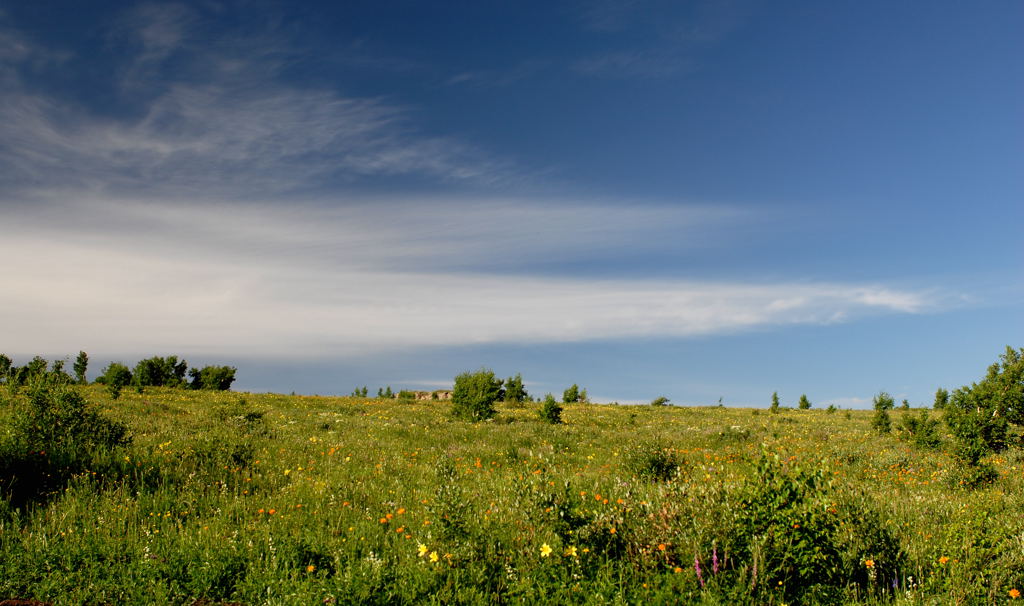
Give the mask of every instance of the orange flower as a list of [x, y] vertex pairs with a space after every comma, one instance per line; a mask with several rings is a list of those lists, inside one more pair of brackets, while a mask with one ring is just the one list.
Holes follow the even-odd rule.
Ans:
[[869, 559], [865, 560], [864, 565], [868, 568], [874, 568], [875, 564], [875, 563], [872, 559]]
[[667, 546], [663, 543], [658, 545], [658, 550], [663, 552], [666, 551]]
[[309, 573], [312, 573], [315, 569], [316, 567], [313, 565], [311, 564], [306, 567], [306, 571]]
[[941, 556], [938, 560], [940, 564], [945, 565], [949, 560], [949, 558], [945, 556]]
[[1015, 588], [1009, 591], [1009, 595], [1011, 599], [1016, 599], [1020, 598], [1021, 594], [1021, 591]]

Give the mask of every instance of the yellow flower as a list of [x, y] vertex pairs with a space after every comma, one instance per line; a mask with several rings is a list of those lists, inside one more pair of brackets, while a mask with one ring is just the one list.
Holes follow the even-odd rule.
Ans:
[[564, 554], [565, 556], [572, 557], [577, 557], [577, 548], [574, 546], [570, 546], [565, 549]]
[[542, 557], [549, 557], [552, 552], [552, 548], [546, 543], [544, 543], [541, 548], [540, 551]]
[[434, 552], [431, 552], [429, 558], [432, 563], [436, 563], [439, 559], [439, 555], [436, 551], [432, 551]]
[[945, 556], [943, 556], [938, 559], [939, 563], [943, 565], [947, 563], [949, 560], [949, 558]]
[[425, 544], [421, 543], [419, 543], [418, 548], [418, 553], [419, 557], [422, 557], [426, 555], [428, 551], [428, 549]]
[[311, 564], [306, 567], [306, 571], [310, 573], [314, 571], [316, 567], [315, 566]]
[[867, 559], [866, 561], [865, 559], [864, 565], [868, 568], [872, 568], [875, 566], [875, 562], [871, 559]]

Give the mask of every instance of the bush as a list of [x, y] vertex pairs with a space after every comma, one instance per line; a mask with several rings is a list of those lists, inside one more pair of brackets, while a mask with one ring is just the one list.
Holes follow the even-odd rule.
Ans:
[[639, 478], [657, 482], [670, 480], [674, 478], [680, 467], [680, 461], [674, 450], [656, 441], [645, 441], [631, 445], [625, 454], [624, 463], [626, 470], [630, 472]]
[[128, 367], [123, 364], [115, 362], [111, 362], [104, 370], [101, 376], [97, 377], [97, 383], [104, 384], [107, 388], [108, 392], [112, 399], [118, 399], [123, 388], [132, 382], [132, 374]]
[[521, 404], [525, 402], [529, 399], [529, 395], [524, 387], [521, 375], [518, 373], [513, 377], [508, 378], [505, 383], [505, 401], [512, 403]]
[[558, 424], [562, 423], [561, 416], [563, 409], [557, 402], [552, 394], [547, 394], [541, 406], [538, 411], [538, 416], [544, 421], [553, 424]]
[[934, 400], [933, 407], [936, 410], [941, 410], [945, 408], [949, 401], [949, 395], [948, 391], [941, 387], [937, 389]]
[[206, 366], [201, 369], [192, 368], [189, 372], [191, 379], [191, 388], [195, 389], [228, 391], [235, 378], [236, 368], [228, 366]]
[[798, 404], [798, 408], [802, 410], [806, 410], [811, 408], [811, 403], [805, 394], [802, 394], [799, 399]]
[[945, 408], [945, 420], [955, 438], [963, 444], [981, 441], [987, 449], [998, 452], [1004, 450], [1008, 443], [1010, 424], [1024, 425], [1024, 348], [1017, 352], [1008, 346], [999, 361], [990, 366], [983, 381], [956, 389]]
[[771, 403], [769, 409], [771, 413], [776, 414], [780, 411], [780, 400], [777, 392], [773, 392], [771, 399]]
[[893, 409], [895, 404], [893, 398], [883, 391], [875, 396], [873, 402], [875, 413], [872, 420], [872, 427], [880, 434], [891, 433], [891, 419], [888, 411]]
[[918, 416], [907, 415], [902, 420], [900, 429], [908, 434], [912, 443], [920, 447], [927, 448], [937, 448], [941, 443], [941, 439], [938, 432], [939, 420], [930, 418], [928, 411], [923, 409]]
[[503, 398], [502, 380], [496, 379], [493, 371], [483, 368], [475, 372], [466, 371], [455, 377], [452, 395], [453, 408], [452, 413], [454, 417], [474, 422], [490, 419], [496, 415], [495, 403]]
[[580, 396], [579, 389], [577, 384], [573, 384], [563, 392], [563, 403], [575, 403], [580, 400]]
[[185, 376], [189, 366], [185, 360], [178, 360], [177, 356], [160, 357], [155, 356], [147, 359], [140, 360], [136, 365], [132, 374], [134, 382], [137, 386], [144, 387], [150, 386], [155, 387], [182, 387], [186, 385]]
[[666, 406], [670, 405], [670, 401], [667, 397], [659, 396], [650, 402], [650, 406]]

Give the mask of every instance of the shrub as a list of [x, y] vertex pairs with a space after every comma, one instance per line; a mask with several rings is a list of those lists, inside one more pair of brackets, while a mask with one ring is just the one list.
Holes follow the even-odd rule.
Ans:
[[798, 406], [799, 409], [804, 410], [810, 409], [812, 405], [808, 398], [807, 398], [806, 394], [802, 394], [799, 399]]
[[123, 364], [116, 362], [111, 362], [104, 370], [101, 376], [97, 377], [97, 383], [104, 384], [107, 388], [109, 394], [112, 399], [118, 399], [123, 388], [132, 382], [132, 374], [128, 367]]
[[875, 413], [872, 420], [872, 427], [880, 434], [890, 433], [892, 424], [888, 411], [894, 409], [894, 402], [893, 398], [883, 391], [875, 396], [873, 402]]
[[137, 386], [144, 387], [148, 386], [157, 387], [182, 387], [186, 385], [185, 376], [189, 366], [185, 360], [178, 360], [177, 356], [160, 357], [155, 356], [147, 359], [140, 360], [136, 365], [132, 374], [134, 382]]
[[659, 396], [650, 402], [650, 406], [666, 406], [670, 405], [670, 401], [667, 397]]
[[941, 410], [945, 408], [949, 401], [949, 395], [948, 391], [941, 387], [937, 389], [934, 400], [933, 407], [936, 410]]
[[88, 367], [88, 356], [86, 352], [80, 350], [73, 367], [74, 373], [75, 371], [76, 381], [80, 384], [87, 384], [86, 372]]
[[483, 368], [474, 372], [465, 371], [455, 378], [452, 394], [453, 409], [452, 414], [457, 418], [474, 422], [493, 418], [496, 414], [495, 403], [503, 398], [502, 380], [496, 379], [493, 371]]
[[580, 396], [579, 389], [577, 384], [573, 384], [563, 392], [563, 403], [575, 403], [580, 400]]
[[771, 413], [777, 414], [780, 409], [780, 402], [779, 397], [777, 392], [773, 392], [771, 399], [770, 409], [769, 409]]
[[906, 415], [901, 422], [901, 429], [909, 435], [912, 443], [920, 447], [927, 448], [937, 448], [941, 443], [941, 439], [938, 432], [939, 420], [930, 418], [927, 409], [922, 409], [918, 416]]
[[674, 450], [656, 441], [644, 441], [631, 445], [625, 454], [624, 463], [626, 470], [630, 472], [639, 478], [657, 482], [670, 480], [674, 478], [680, 467], [680, 460]]
[[547, 394], [541, 406], [538, 410], [538, 416], [544, 421], [553, 424], [558, 424], [562, 423], [561, 416], [563, 409], [557, 402], [552, 394]]
[[505, 401], [512, 403], [521, 404], [525, 402], [529, 399], [529, 395], [524, 387], [521, 375], [518, 373], [513, 377], [508, 378], [505, 382]]
[[1024, 349], [1017, 351], [1007, 347], [999, 362], [991, 364], [984, 380], [955, 390], [945, 408], [945, 420], [955, 438], [963, 444], [981, 441], [987, 449], [998, 452], [1007, 447], [1010, 424], [1024, 425]]
[[191, 378], [191, 389], [197, 389], [227, 391], [235, 379], [236, 368], [228, 366], [206, 366], [200, 370], [195, 368], [190, 369], [189, 374]]

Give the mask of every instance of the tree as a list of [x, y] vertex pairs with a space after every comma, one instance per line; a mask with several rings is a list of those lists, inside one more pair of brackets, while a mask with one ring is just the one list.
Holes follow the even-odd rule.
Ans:
[[659, 396], [650, 402], [650, 406], [666, 406], [670, 405], [670, 401], [667, 397]]
[[979, 382], [956, 389], [945, 407], [945, 421], [962, 448], [982, 448], [987, 451], [1002, 451], [1007, 445], [1010, 425], [1024, 425], [1024, 348], [1017, 350], [1007, 347], [1000, 360], [989, 367], [985, 377]]
[[805, 394], [802, 394], [799, 399], [798, 404], [798, 408], [802, 410], [806, 410], [811, 408], [812, 404], [811, 403]]
[[588, 404], [590, 403], [589, 396], [587, 391], [584, 387], [580, 392], [578, 401], [581, 403]]
[[949, 401], [949, 395], [948, 391], [940, 387], [936, 392], [933, 407], [936, 410], [940, 410], [944, 409], [947, 405]]
[[504, 397], [503, 380], [495, 378], [494, 371], [484, 368], [474, 372], [466, 371], [455, 377], [452, 395], [452, 414], [457, 418], [469, 421], [476, 422], [493, 418], [496, 414], [495, 403]]
[[133, 374], [134, 381], [138, 387], [148, 386], [159, 387], [163, 386], [170, 387], [184, 387], [186, 383], [185, 377], [188, 370], [188, 363], [184, 360], [178, 360], [177, 356], [170, 356], [166, 358], [155, 356], [140, 361], [136, 364]]
[[11, 358], [4, 354], [0, 354], [0, 380], [6, 380], [11, 371], [12, 367], [12, 362]]
[[76, 381], [80, 384], [87, 384], [86, 374], [88, 363], [88, 354], [84, 351], [80, 351], [73, 366], [74, 373], [75, 371]]
[[895, 403], [893, 399], [890, 395], [883, 391], [876, 395], [873, 400], [873, 405], [875, 412], [872, 422], [872, 427], [880, 434], [890, 433], [892, 424], [888, 411], [893, 409]]
[[118, 399], [123, 388], [132, 382], [132, 374], [128, 367], [123, 364], [116, 362], [111, 362], [103, 371], [100, 377], [97, 378], [97, 382], [105, 385], [112, 399]]
[[552, 394], [547, 394], [541, 406], [538, 410], [538, 416], [544, 421], [553, 424], [558, 424], [562, 423], [561, 416], [563, 409], [556, 401]]
[[505, 402], [522, 403], [528, 401], [529, 395], [524, 387], [522, 378], [519, 372], [513, 377], [508, 378], [505, 382]]
[[573, 403], [578, 402], [580, 398], [578, 384], [574, 384], [563, 392], [563, 403]]
[[773, 393], [771, 398], [770, 413], [778, 413], [780, 409], [780, 402], [779, 397], [777, 391]]
[[227, 391], [235, 379], [236, 368], [228, 366], [216, 366], [208, 365], [201, 369], [193, 368], [189, 370], [189, 375], [191, 379], [191, 389], [195, 389]]

